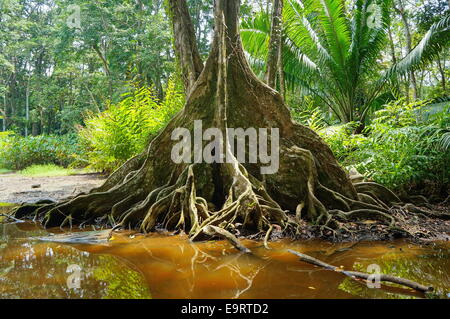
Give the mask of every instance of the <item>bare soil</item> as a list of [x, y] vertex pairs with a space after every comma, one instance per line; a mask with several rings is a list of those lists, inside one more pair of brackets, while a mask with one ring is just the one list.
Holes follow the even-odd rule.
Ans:
[[9, 203], [18, 204], [26, 202], [31, 203], [41, 200], [47, 199], [57, 201], [79, 193], [86, 192], [93, 188], [101, 185], [105, 181], [105, 176], [98, 174], [83, 174], [66, 176], [48, 177], [28, 177], [13, 173], [8, 174], [0, 174], [0, 203]]

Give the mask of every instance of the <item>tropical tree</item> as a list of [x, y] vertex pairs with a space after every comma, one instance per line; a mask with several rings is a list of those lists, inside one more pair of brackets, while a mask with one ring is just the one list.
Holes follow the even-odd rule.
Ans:
[[[342, 0], [286, 0], [283, 13], [283, 69], [288, 88], [300, 88], [315, 96], [334, 113], [341, 122], [359, 121], [364, 122], [372, 106], [383, 103], [386, 98], [386, 83], [392, 82], [395, 89], [398, 76], [409, 73], [429, 62], [448, 44], [450, 19], [448, 15], [432, 25], [421, 41], [402, 59], [388, 69], [382, 69], [379, 60], [386, 41], [390, 19], [391, 0], [356, 0], [349, 6]], [[249, 54], [256, 70], [263, 70], [267, 55], [270, 32], [270, 20], [266, 13], [261, 13], [254, 18], [243, 22], [241, 34], [244, 47]]]
[[[15, 212], [16, 217], [31, 216], [42, 219], [46, 226], [64, 225], [89, 221], [103, 221], [113, 226], [138, 227], [145, 232], [159, 228], [184, 230], [193, 240], [217, 235], [232, 238], [235, 231], [267, 232], [267, 238], [274, 228], [282, 228], [288, 235], [302, 231], [302, 219], [320, 226], [321, 230], [341, 227], [337, 220], [348, 221], [363, 219], [378, 219], [391, 224], [394, 220], [386, 209], [401, 200], [390, 191], [376, 183], [361, 183], [353, 185], [346, 173], [339, 165], [330, 148], [313, 130], [293, 122], [281, 95], [259, 80], [250, 69], [241, 44], [239, 22], [240, 0], [216, 0], [214, 4], [214, 36], [209, 56], [198, 76], [194, 65], [198, 52], [188, 52], [194, 29], [189, 27], [189, 17], [184, 14], [171, 14], [176, 46], [178, 60], [188, 79], [185, 83], [188, 94], [184, 108], [154, 137], [141, 154], [131, 159], [112, 174], [102, 186], [59, 203], [22, 205]], [[260, 160], [245, 162], [254, 153], [244, 145], [244, 158], [234, 152], [236, 137], [227, 128], [240, 128], [248, 134], [259, 129], [260, 141], [268, 138], [266, 129], [271, 128], [270, 138], [271, 156], [279, 156], [273, 161], [274, 167], [268, 167], [263, 144], [259, 144]], [[201, 141], [196, 139], [192, 147], [190, 136], [196, 136], [198, 120], [206, 130]], [[170, 9], [186, 13], [186, 1], [178, 0]], [[180, 136], [184, 146], [180, 149]], [[192, 85], [190, 79], [197, 78]]]

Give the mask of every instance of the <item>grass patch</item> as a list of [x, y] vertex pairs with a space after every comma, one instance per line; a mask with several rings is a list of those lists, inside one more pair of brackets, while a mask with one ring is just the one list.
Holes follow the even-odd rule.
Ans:
[[42, 177], [63, 176], [67, 176], [76, 174], [81, 172], [76, 170], [64, 168], [53, 164], [47, 164], [45, 165], [33, 165], [28, 167], [21, 171], [20, 172], [21, 175], [32, 177]]
[[15, 204], [3, 202], [0, 202], [0, 207], [7, 207], [12, 206]]
[[0, 168], [0, 174], [4, 174], [12, 172], [11, 170], [4, 168]]

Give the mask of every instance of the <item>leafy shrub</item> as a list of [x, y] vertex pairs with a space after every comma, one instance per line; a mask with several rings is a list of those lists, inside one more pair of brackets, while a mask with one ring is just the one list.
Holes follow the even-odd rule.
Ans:
[[107, 110], [99, 114], [89, 114], [85, 119], [86, 127], [79, 130], [79, 134], [82, 143], [87, 150], [86, 154], [80, 160], [90, 164], [93, 169], [110, 171], [117, 168], [127, 160], [144, 149], [150, 137], [155, 135], [160, 129], [164, 127], [174, 114], [180, 110], [184, 104], [184, 96], [177, 87], [174, 81], [170, 80], [166, 92], [164, 100], [158, 100], [152, 88], [133, 85], [131, 91], [123, 95], [123, 99], [119, 103], [108, 105]]
[[320, 133], [329, 144], [341, 164], [348, 167], [353, 166], [360, 172], [377, 182], [393, 188], [400, 188], [410, 183], [419, 183], [428, 179], [443, 185], [448, 184], [450, 177], [448, 165], [450, 158], [448, 143], [449, 106], [423, 120], [422, 112], [426, 112], [426, 103], [406, 104], [402, 99], [386, 105], [384, 109], [376, 112], [372, 124], [365, 129], [364, 134], [356, 135], [352, 134], [352, 124], [336, 127], [331, 127], [321, 130]]
[[315, 106], [315, 102], [313, 98], [309, 96], [304, 96], [301, 102], [293, 104], [291, 108], [291, 113], [294, 120], [302, 124], [307, 126], [316, 131], [321, 129], [328, 125], [326, 118], [327, 117], [324, 113], [319, 107]]
[[12, 132], [4, 132], [0, 134], [0, 167], [15, 170], [20, 170], [32, 165], [47, 164], [53, 164], [66, 167], [73, 163], [77, 153], [81, 153], [77, 140], [76, 135], [52, 136], [46, 135], [22, 137]]
[[331, 148], [333, 150], [334, 154], [338, 160], [345, 163], [347, 158], [352, 155], [353, 152], [356, 151], [366, 143], [367, 138], [361, 134], [353, 134], [356, 128], [359, 124], [355, 122], [347, 123], [348, 124], [330, 126], [319, 130], [319, 134], [324, 138]]

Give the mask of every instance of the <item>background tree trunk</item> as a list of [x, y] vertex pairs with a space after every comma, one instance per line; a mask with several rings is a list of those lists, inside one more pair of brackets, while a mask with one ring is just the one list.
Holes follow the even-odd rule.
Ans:
[[181, 71], [185, 88], [186, 95], [189, 95], [196, 81], [203, 69], [203, 64], [198, 49], [196, 40], [194, 27], [192, 23], [188, 8], [185, 0], [168, 0], [168, 10], [171, 18], [175, 42], [174, 43], [176, 54]]
[[445, 66], [445, 59], [443, 63], [442, 63], [439, 56], [438, 56], [436, 60], [437, 62], [438, 69], [441, 76], [441, 84], [444, 94], [446, 91], [446, 83]]
[[280, 52], [282, 43], [282, 16], [283, 0], [273, 0], [273, 7], [271, 28], [269, 48], [267, 61], [266, 66], [266, 83], [271, 87], [275, 89], [276, 85], [277, 74], [279, 70], [280, 60], [281, 56]]
[[[404, 26], [406, 42], [406, 47], [407, 55], [412, 49], [412, 40], [409, 22], [408, 21], [407, 12], [406, 14], [405, 9], [402, 0], [398, 0], [398, 6], [397, 11], [400, 15]], [[417, 83], [414, 71], [410, 71], [409, 74], [410, 81], [412, 85], [413, 89], [413, 93], [414, 99], [418, 99], [419, 98], [419, 94], [417, 86]], [[406, 92], [407, 95], [409, 95], [409, 92]]]
[[1, 110], [2, 118], [3, 116], [2, 123], [2, 130], [3, 132], [6, 131], [7, 125], [6, 120], [7, 122], [7, 118], [6, 109], [7, 108], [6, 101], [6, 91], [5, 94], [3, 96], [3, 110]]
[[28, 77], [28, 79], [26, 89], [26, 101], [25, 105], [26, 111], [25, 109], [26, 114], [25, 119], [26, 119], [25, 128], [25, 137], [29, 136], [28, 135], [29, 117], [29, 99], [30, 91], [29, 93], [30, 87], [30, 77]]
[[283, 98], [285, 99], [286, 97], [285, 76], [284, 71], [284, 67], [282, 49], [282, 45], [280, 45], [279, 48], [278, 53], [279, 51], [278, 60], [278, 70], [279, 88], [280, 88], [279, 91]]
[[389, 26], [388, 30], [389, 44], [391, 53], [392, 63], [395, 64], [397, 63], [397, 60], [395, 52], [395, 47], [394, 43], [390, 26]]

